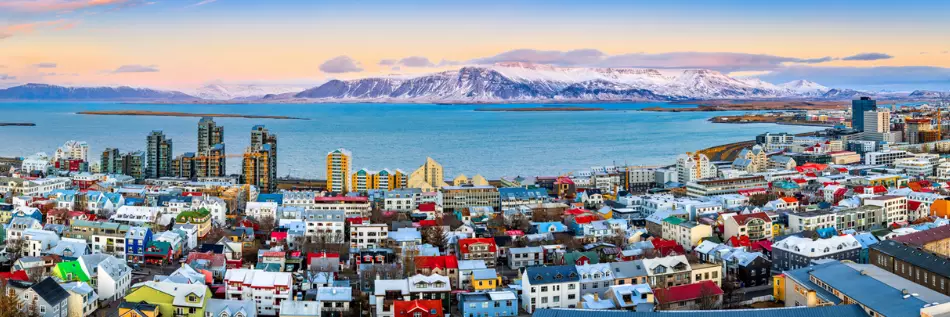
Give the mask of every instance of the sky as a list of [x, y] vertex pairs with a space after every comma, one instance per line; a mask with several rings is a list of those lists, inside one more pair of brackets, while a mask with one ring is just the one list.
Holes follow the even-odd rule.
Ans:
[[834, 88], [904, 91], [918, 89], [950, 90], [950, 0], [879, 1], [875, 0], [720, 1], [558, 0], [401, 1], [261, 0], [0, 0], [0, 88], [29, 82], [77, 86], [123, 85], [183, 90], [210, 83], [257, 84], [309, 87], [330, 80], [394, 74], [418, 74], [505, 61], [522, 61], [576, 67], [708, 68], [736, 76], [755, 77], [775, 83], [804, 78]]

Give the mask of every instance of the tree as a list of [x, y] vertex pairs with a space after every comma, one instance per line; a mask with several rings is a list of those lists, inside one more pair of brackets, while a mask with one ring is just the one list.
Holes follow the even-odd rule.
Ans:
[[217, 243], [220, 239], [224, 237], [228, 234], [226, 230], [221, 227], [216, 226], [211, 228], [211, 229], [202, 239], [202, 243], [208, 243], [212, 244]]
[[259, 225], [259, 229], [263, 232], [269, 234], [273, 231], [276, 225], [276, 221], [274, 217], [269, 215], [261, 216], [259, 220], [258, 218]]
[[252, 267], [256, 266], [257, 262], [259, 246], [255, 242], [249, 246], [244, 247], [242, 251], [242, 255], [243, 263]]
[[13, 239], [6, 241], [6, 252], [10, 258], [15, 258], [21, 256], [23, 251], [26, 247], [26, 240], [22, 239]]
[[489, 220], [487, 224], [489, 228], [494, 228], [497, 230], [503, 231], [507, 229], [507, 224], [504, 216], [496, 214], [497, 215], [491, 215]]
[[37, 310], [36, 302], [34, 300], [27, 309], [23, 310], [23, 305], [15, 293], [12, 293], [8, 288], [6, 280], [2, 280], [0, 283], [0, 317], [38, 317], [40, 316]]
[[739, 283], [736, 278], [730, 275], [726, 275], [722, 280], [723, 299], [721, 304], [722, 308], [731, 308], [736, 306], [744, 300], [745, 295], [745, 291], [740, 287]]
[[86, 194], [82, 193], [77, 193], [74, 198], [73, 209], [73, 210], [78, 211], [86, 211], [87, 203], [88, 196]]
[[525, 233], [528, 233], [532, 227], [530, 219], [522, 214], [517, 214], [513, 216], [508, 220], [508, 227], [515, 230], [520, 230]]
[[702, 285], [700, 291], [698, 306], [698, 310], [718, 310], [721, 306], [720, 295], [715, 292], [715, 290], [707, 285]]
[[749, 204], [760, 208], [769, 202], [777, 199], [777, 195], [772, 193], [767, 194], [757, 194], [749, 196]]
[[445, 248], [447, 243], [446, 234], [444, 227], [440, 225], [434, 225], [434, 226], [423, 227], [421, 234], [423, 243], [430, 244], [437, 247], [441, 250]]

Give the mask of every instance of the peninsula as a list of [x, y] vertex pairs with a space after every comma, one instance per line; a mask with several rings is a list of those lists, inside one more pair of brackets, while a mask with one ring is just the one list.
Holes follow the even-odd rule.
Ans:
[[[720, 101], [699, 101], [696, 107], [671, 108], [659, 107], [650, 107], [642, 109], [642, 111], [671, 112], [698, 112], [721, 111], [764, 111], [803, 110], [842, 110], [847, 108], [848, 104], [838, 101], [737, 101], [724, 100]], [[689, 102], [677, 102], [674, 104], [696, 104], [697, 101]]]
[[607, 109], [596, 107], [523, 107], [521, 108], [478, 108], [474, 110], [477, 111], [505, 112], [551, 112], [574, 111], [603, 111]]
[[90, 115], [106, 115], [129, 116], [157, 116], [180, 117], [207, 117], [230, 118], [243, 118], [266, 119], [302, 120], [308, 120], [310, 119], [297, 117], [283, 116], [261, 115], [225, 114], [213, 113], [195, 113], [173, 112], [158, 111], [136, 110], [115, 110], [113, 111], [83, 111], [77, 112], [77, 114]]

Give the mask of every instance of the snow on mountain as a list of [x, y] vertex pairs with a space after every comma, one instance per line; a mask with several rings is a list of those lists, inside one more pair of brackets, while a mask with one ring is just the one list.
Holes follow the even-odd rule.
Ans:
[[779, 85], [781, 87], [788, 90], [792, 93], [807, 96], [818, 96], [822, 95], [830, 90], [830, 88], [824, 86], [814, 82], [806, 80], [796, 80]]
[[4, 89], [0, 89], [0, 99], [29, 100], [185, 100], [196, 99], [195, 97], [176, 91], [166, 91], [143, 88], [136, 88], [124, 86], [118, 87], [68, 87], [53, 85], [31, 83]]
[[352, 80], [335, 80], [299, 93], [295, 98], [373, 100], [398, 100], [460, 102], [539, 101], [547, 100], [586, 101], [720, 99], [747, 98], [775, 98], [798, 97], [797, 92], [756, 79], [737, 79], [713, 70], [665, 70], [621, 68], [589, 68], [563, 67], [517, 62], [510, 62], [488, 66], [464, 67], [456, 71], [448, 71], [414, 77], [377, 77]]
[[945, 92], [941, 91], [923, 90], [915, 90], [909, 94], [910, 97], [923, 98], [936, 98], [934, 99], [950, 98], [950, 91]]
[[236, 99], [259, 98], [268, 95], [278, 95], [292, 92], [296, 93], [304, 90], [306, 88], [285, 86], [271, 86], [247, 84], [221, 84], [213, 83], [198, 88], [191, 94], [200, 98], [210, 100], [229, 100]]

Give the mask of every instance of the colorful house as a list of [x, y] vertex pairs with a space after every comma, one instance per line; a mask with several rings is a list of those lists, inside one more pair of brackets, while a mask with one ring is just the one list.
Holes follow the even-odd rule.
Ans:
[[186, 211], [179, 213], [175, 220], [176, 224], [192, 224], [197, 226], [198, 237], [202, 238], [207, 235], [211, 228], [211, 216], [210, 211], [204, 208], [192, 211]]
[[418, 299], [420, 300], [402, 301], [397, 300], [393, 302], [393, 317], [443, 317], [443, 309], [441, 301], [437, 300], [426, 300]]
[[170, 243], [162, 241], [150, 241], [145, 250], [145, 262], [150, 264], [154, 264], [163, 265], [170, 263], [172, 256], [172, 248]]
[[506, 290], [504, 291], [476, 292], [459, 294], [459, 310], [463, 317], [494, 316], [516, 316], [518, 313], [518, 298], [514, 291]]
[[161, 316], [198, 317], [205, 317], [205, 309], [207, 305], [207, 301], [212, 297], [212, 293], [206, 285], [200, 284], [183, 284], [167, 282], [148, 281], [135, 285], [124, 298], [126, 302], [139, 303], [145, 303], [157, 306]]
[[153, 236], [151, 229], [147, 227], [131, 227], [126, 234], [125, 245], [126, 243], [126, 260], [130, 263], [144, 263], [145, 259], [145, 249], [152, 240]]
[[67, 261], [63, 262], [57, 263], [52, 272], [52, 275], [58, 278], [63, 281], [72, 282], [88, 282], [89, 278], [84, 271], [79, 261]]
[[476, 291], [494, 290], [500, 287], [502, 282], [500, 276], [495, 269], [481, 269], [479, 270], [474, 270], [471, 277], [472, 281], [471, 284]]

